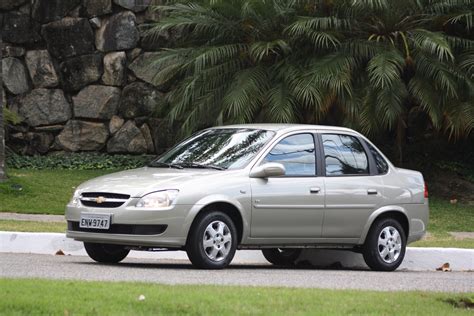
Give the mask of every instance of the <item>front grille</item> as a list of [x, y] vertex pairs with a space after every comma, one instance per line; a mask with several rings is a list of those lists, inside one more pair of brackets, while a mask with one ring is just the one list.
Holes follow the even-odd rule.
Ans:
[[98, 233], [117, 234], [140, 235], [156, 235], [161, 234], [167, 229], [167, 225], [140, 225], [118, 224], [111, 224], [108, 230], [88, 228], [83, 228], [79, 227], [79, 222], [72, 221], [68, 221], [68, 230], [72, 231], [87, 232]]
[[124, 204], [130, 197], [130, 195], [114, 193], [96, 192], [86, 192], [81, 194], [80, 199], [81, 203], [85, 206], [89, 207], [106, 208], [116, 208]]

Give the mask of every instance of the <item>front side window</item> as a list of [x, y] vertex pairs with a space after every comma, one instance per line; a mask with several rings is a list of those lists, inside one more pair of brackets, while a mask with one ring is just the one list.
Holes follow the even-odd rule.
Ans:
[[245, 167], [274, 135], [275, 133], [271, 131], [256, 129], [243, 129], [230, 128], [226, 129], [211, 129], [200, 132], [174, 147], [162, 156], [150, 163], [150, 167], [158, 167], [167, 165], [182, 168], [191, 168], [208, 167], [218, 169], [237, 169]]
[[325, 159], [326, 171], [326, 176], [351, 175], [369, 174], [369, 167], [367, 155], [361, 143], [356, 137], [347, 135], [337, 134], [323, 134], [322, 137]]
[[273, 148], [267, 155], [262, 163], [275, 162], [283, 164], [286, 170], [286, 176], [316, 176], [315, 148], [313, 134], [299, 134], [286, 137], [277, 144]]

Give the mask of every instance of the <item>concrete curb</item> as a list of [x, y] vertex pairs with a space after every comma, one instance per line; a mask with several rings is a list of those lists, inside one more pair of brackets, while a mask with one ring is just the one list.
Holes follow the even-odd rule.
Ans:
[[[0, 252], [18, 253], [48, 254], [53, 255], [60, 249], [67, 255], [80, 256], [87, 256], [82, 243], [65, 237], [65, 234], [56, 233], [0, 232]], [[416, 248], [408, 247], [404, 261], [398, 270], [423, 271], [433, 271], [448, 261], [453, 271], [474, 271], [474, 249], [440, 248]], [[306, 249], [300, 257], [299, 262], [313, 265], [319, 267], [359, 269], [367, 269], [361, 254], [346, 251], [313, 249]], [[129, 256], [133, 258], [188, 260], [185, 252], [181, 251], [149, 252], [132, 251]], [[267, 263], [260, 251], [246, 250], [241, 250], [236, 253], [233, 263], [254, 263], [258, 264]]]

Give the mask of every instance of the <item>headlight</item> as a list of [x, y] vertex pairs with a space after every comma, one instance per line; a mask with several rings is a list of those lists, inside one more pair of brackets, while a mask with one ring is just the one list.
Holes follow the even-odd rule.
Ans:
[[75, 190], [75, 191], [72, 198], [69, 203], [71, 205], [75, 206], [79, 204], [80, 200], [80, 195], [78, 190]]
[[161, 191], [151, 193], [144, 196], [137, 202], [136, 207], [141, 208], [151, 208], [155, 209], [166, 208], [172, 205], [176, 198], [178, 194], [179, 190], [167, 190]]

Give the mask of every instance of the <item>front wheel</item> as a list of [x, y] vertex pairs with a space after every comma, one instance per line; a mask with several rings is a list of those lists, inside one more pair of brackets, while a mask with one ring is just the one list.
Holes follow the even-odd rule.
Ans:
[[270, 249], [263, 249], [262, 252], [265, 258], [271, 263], [278, 266], [293, 266], [301, 253], [301, 249], [293, 248], [295, 249], [277, 248]]
[[233, 222], [230, 217], [223, 213], [218, 211], [214, 211], [198, 217], [192, 227], [187, 240], [186, 248], [187, 254], [190, 260], [195, 267], [203, 269], [221, 269], [227, 267], [233, 259], [237, 246], [237, 231]]
[[86, 251], [90, 258], [98, 262], [103, 263], [117, 263], [125, 259], [128, 254], [131, 251], [123, 246], [110, 244], [105, 244], [84, 242], [84, 246]]
[[375, 222], [371, 228], [367, 236], [363, 251], [363, 256], [366, 263], [372, 270], [381, 271], [392, 271], [398, 268], [404, 259], [406, 248], [406, 238], [404, 230], [397, 220], [390, 218], [385, 218]]

